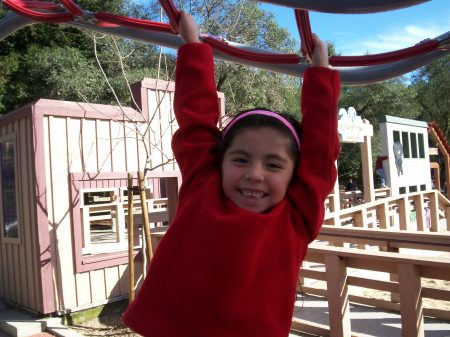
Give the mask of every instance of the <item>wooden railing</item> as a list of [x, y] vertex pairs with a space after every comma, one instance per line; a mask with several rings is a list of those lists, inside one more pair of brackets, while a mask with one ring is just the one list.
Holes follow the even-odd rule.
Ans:
[[[401, 316], [403, 336], [424, 336], [424, 316], [428, 315], [450, 320], [449, 310], [424, 307], [424, 299], [430, 299], [450, 302], [450, 287], [438, 289], [425, 285], [421, 282], [422, 278], [444, 281], [450, 283], [450, 257], [430, 257], [426, 256], [335, 247], [313, 244], [309, 249], [305, 261], [323, 265], [325, 270], [302, 268], [301, 277], [323, 281], [327, 285], [323, 288], [314, 288], [303, 285], [298, 289], [304, 292], [323, 296], [328, 299], [329, 319], [329, 327], [294, 320], [292, 324], [293, 329], [300, 329], [305, 332], [325, 336], [348, 337], [352, 336], [350, 318], [350, 301], [386, 309], [399, 311]], [[397, 296], [391, 296], [391, 301], [369, 298], [359, 295], [352, 295], [349, 286], [354, 286], [372, 290], [388, 292]], [[379, 272], [391, 275], [395, 273], [396, 277], [385, 280], [373, 278], [374, 272]], [[362, 270], [367, 271], [360, 275], [356, 276], [351, 273], [355, 270]]]
[[[355, 227], [388, 229], [396, 227], [401, 230], [410, 230], [438, 232], [443, 230], [450, 231], [450, 202], [437, 190], [432, 191], [418, 192], [399, 196], [382, 198], [370, 203], [360, 204], [353, 207], [337, 210], [333, 212], [328, 212], [325, 217], [325, 224], [336, 225], [350, 225]], [[325, 206], [332, 204], [333, 195], [330, 195]], [[440, 221], [446, 223], [445, 227], [439, 226]]]
[[[450, 202], [439, 191], [426, 191], [399, 196], [380, 198], [373, 203], [362, 204], [328, 213], [325, 218], [325, 223], [332, 225], [323, 227], [318, 238], [323, 244], [311, 246], [302, 267], [299, 290], [305, 293], [323, 296], [328, 299], [330, 315], [330, 327], [325, 327], [309, 322], [293, 320], [293, 328], [323, 336], [352, 336], [349, 314], [349, 302], [357, 303], [400, 312], [402, 317], [402, 336], [424, 336], [423, 325], [423, 315], [450, 320], [450, 249]], [[447, 302], [446, 309], [424, 305], [429, 300]], [[373, 272], [383, 273], [384, 279], [373, 279]], [[363, 293], [349, 291], [356, 286], [364, 289]], [[437, 289], [429, 286], [435, 282], [442, 282], [441, 287]], [[379, 292], [385, 296], [366, 296]], [[352, 274], [359, 270], [358, 277]], [[314, 269], [309, 267], [315, 263]]]

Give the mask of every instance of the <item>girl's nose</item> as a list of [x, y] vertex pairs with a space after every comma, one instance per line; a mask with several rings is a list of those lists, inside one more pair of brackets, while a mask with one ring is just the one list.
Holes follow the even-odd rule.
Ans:
[[262, 165], [251, 165], [245, 175], [245, 179], [249, 181], [261, 181], [264, 179], [263, 168], [260, 166]]

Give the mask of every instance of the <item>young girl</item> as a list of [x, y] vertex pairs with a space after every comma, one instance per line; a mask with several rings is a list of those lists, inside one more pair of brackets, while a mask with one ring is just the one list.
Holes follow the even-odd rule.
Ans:
[[334, 185], [336, 177], [335, 161], [339, 151], [339, 142], [337, 134], [337, 101], [339, 93], [339, 73], [329, 69], [326, 45], [315, 36], [315, 47], [311, 68], [305, 72], [302, 90], [302, 134], [300, 139], [297, 123], [272, 111], [254, 110], [240, 114], [230, 123], [222, 134], [216, 127], [219, 116], [219, 104], [215, 86], [213, 57], [209, 45], [199, 43], [197, 28], [191, 16], [181, 12], [180, 33], [185, 43], [178, 51], [174, 107], [179, 128], [173, 138], [172, 146], [184, 180], [179, 193], [179, 204], [175, 218], [156, 251], [147, 276], [137, 296], [124, 315], [124, 322], [135, 331], [145, 336], [160, 337], [262, 337], [288, 337], [293, 312], [299, 268], [307, 250], [307, 246], [317, 235], [324, 218], [324, 201]]

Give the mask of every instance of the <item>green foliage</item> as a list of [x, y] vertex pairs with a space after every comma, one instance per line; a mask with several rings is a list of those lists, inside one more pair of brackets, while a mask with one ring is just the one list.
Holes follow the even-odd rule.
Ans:
[[368, 119], [373, 124], [377, 126], [379, 116], [388, 115], [394, 115], [400, 117], [410, 118], [414, 119], [418, 116], [420, 112], [418, 104], [415, 100], [416, 94], [415, 90], [401, 79], [391, 80], [363, 86], [343, 86], [341, 92], [339, 103], [340, 107], [346, 107], [353, 106], [361, 117]]
[[450, 56], [448, 56], [437, 60], [419, 69], [413, 76], [413, 85], [417, 92], [417, 101], [421, 108], [420, 119], [422, 120], [429, 121], [434, 120], [440, 127], [448, 139], [450, 139], [450, 66]]
[[[381, 116], [388, 115], [412, 119], [416, 119], [420, 114], [421, 109], [417, 102], [416, 97], [417, 93], [414, 87], [410, 86], [401, 78], [391, 80], [363, 86], [343, 86], [341, 92], [339, 103], [339, 107], [347, 109], [351, 106], [355, 108], [359, 116], [367, 120], [373, 125], [374, 135], [372, 138], [372, 147], [373, 161], [381, 152], [381, 145], [379, 131], [379, 119]], [[343, 144], [338, 162], [339, 173], [342, 181], [348, 180], [349, 178], [358, 179], [362, 177], [361, 152], [358, 144]]]
[[234, 114], [240, 111], [258, 107], [266, 108], [281, 112], [287, 112], [299, 117], [299, 80], [278, 74], [239, 65], [233, 65], [222, 62], [218, 62], [216, 66], [216, 72], [224, 73], [227, 71], [232, 71], [227, 78], [227, 79], [218, 90], [225, 93], [226, 101], [226, 111], [230, 114]]
[[[446, 137], [447, 141], [450, 141], [450, 74], [450, 56], [446, 56], [431, 63], [419, 69], [414, 74], [412, 81], [417, 93], [417, 99], [418, 103], [421, 107], [420, 119], [426, 121], [435, 121], [443, 132]], [[445, 158], [441, 156], [432, 160], [438, 161], [440, 165], [442, 180], [446, 175], [445, 169], [446, 167]], [[431, 146], [437, 146], [437, 144], [431, 143]], [[441, 185], [445, 182], [441, 180]]]
[[5, 108], [4, 103], [5, 98], [7, 91], [7, 87], [8, 83], [12, 80], [12, 75], [18, 70], [19, 66], [19, 55], [16, 53], [12, 53], [5, 56], [0, 56], [0, 112]]
[[44, 48], [35, 47], [29, 49], [24, 65], [32, 83], [42, 79], [44, 86], [33, 85], [29, 87], [29, 92], [33, 98], [45, 97], [55, 99], [63, 97], [66, 100], [79, 100], [80, 97], [85, 97], [89, 101], [98, 101], [103, 95], [105, 89], [102, 78], [97, 66], [92, 59], [88, 59], [78, 50], [70, 47], [62, 48], [58, 47], [48, 48]]
[[[88, 100], [93, 103], [117, 104], [116, 98], [104, 77], [96, 59], [97, 58], [110, 82], [118, 86], [113, 89], [120, 100], [127, 103], [130, 101], [130, 94], [120, 66], [117, 51], [123, 56], [123, 69], [130, 72], [129, 81], [141, 80], [145, 71], [146, 76], [155, 76], [158, 63], [155, 47], [129, 40], [115, 38], [60, 25], [39, 23], [22, 29], [0, 42], [0, 114], [5, 113], [39, 98], [47, 98], [80, 101]], [[137, 13], [135, 8], [141, 8], [141, 17], [147, 17], [149, 12], [140, 7], [123, 0], [101, 1], [82, 0], [77, 2], [83, 9], [94, 11], [103, 11], [126, 15], [129, 12]], [[169, 68], [173, 69], [173, 57], [169, 58]], [[94, 41], [97, 45], [97, 51], [94, 47]]]
[[120, 0], [77, 0], [76, 3], [82, 8], [88, 11], [105, 12], [121, 14], [127, 14], [123, 10], [125, 6], [128, 1]]

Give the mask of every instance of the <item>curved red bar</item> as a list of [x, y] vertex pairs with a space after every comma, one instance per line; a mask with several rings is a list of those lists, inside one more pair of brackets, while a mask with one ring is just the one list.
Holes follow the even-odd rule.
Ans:
[[393, 62], [427, 53], [436, 50], [439, 46], [439, 42], [435, 40], [428, 40], [418, 44], [414, 46], [390, 52], [378, 54], [359, 56], [334, 56], [330, 57], [330, 65], [335, 66], [364, 66], [375, 65]]
[[302, 45], [301, 49], [304, 54], [311, 59], [313, 52], [314, 48], [311, 29], [308, 11], [296, 9], [295, 12], [295, 16], [300, 36]]
[[247, 60], [256, 61], [261, 63], [284, 64], [297, 64], [301, 61], [299, 55], [295, 54], [266, 54], [247, 51], [234, 47], [224, 42], [211, 37], [203, 37], [203, 42], [209, 44], [212, 48], [232, 56]]
[[170, 25], [172, 29], [173, 33], [177, 34], [179, 30], [179, 21], [180, 17], [178, 9], [175, 6], [171, 0], [159, 0], [160, 3], [169, 19]]
[[[350, 67], [351, 66], [367, 66], [376, 65], [393, 62], [423, 54], [436, 50], [439, 46], [439, 42], [435, 40], [429, 40], [420, 43], [414, 46], [395, 51], [385, 53], [359, 56], [331, 56], [329, 61], [332, 66]], [[308, 11], [295, 9], [295, 14], [302, 42], [302, 47], [304, 47], [307, 54], [311, 57], [313, 49], [312, 36], [310, 25]]]
[[[69, 12], [57, 13], [43, 13], [32, 9], [48, 11], [60, 10], [60, 5], [51, 2], [15, 0], [3, 0], [3, 4], [19, 14], [40, 22], [57, 23], [72, 21], [75, 16], [83, 15], [83, 10], [72, 0], [60, 0]], [[440, 48], [440, 43], [436, 40], [428, 40], [411, 47], [395, 51], [379, 54], [359, 56], [330, 56], [330, 64], [334, 66], [346, 67], [353, 66], [370, 66], [394, 62], [428, 53]], [[106, 26], [118, 26], [122, 25], [171, 34], [178, 34], [179, 12], [171, 0], [160, 0], [161, 5], [169, 18], [170, 24], [132, 18], [106, 13], [96, 13], [97, 25]], [[302, 58], [295, 54], [279, 54], [252, 52], [238, 48], [207, 35], [203, 40], [214, 48], [228, 55], [247, 60], [264, 63], [283, 64], [298, 64]], [[296, 9], [295, 14], [304, 52], [311, 58], [314, 48], [308, 11]]]
[[66, 8], [74, 15], [77, 16], [81, 16], [83, 12], [81, 8], [76, 3], [71, 0], [61, 0], [61, 1]]
[[95, 22], [95, 26], [102, 27], [118, 27], [121, 25], [117, 24], [108, 22], [98, 20]]
[[40, 1], [28, 1], [16, 0], [15, 3], [23, 6], [30, 9], [34, 9], [51, 10], [59, 10], [60, 8], [59, 4]]
[[[31, 10], [25, 7], [23, 2], [21, 2], [10, 0], [3, 0], [3, 4], [7, 6], [7, 7], [21, 15], [25, 16], [37, 21], [52, 23], [56, 23], [72, 21], [74, 17], [71, 13], [43, 13]], [[40, 5], [43, 6], [42, 2]]]
[[169, 24], [158, 22], [154, 22], [146, 20], [131, 18], [123, 16], [115, 15], [113, 14], [100, 12], [95, 14], [96, 19], [100, 20], [104, 22], [133, 27], [167, 33], [173, 34], [172, 30]]

